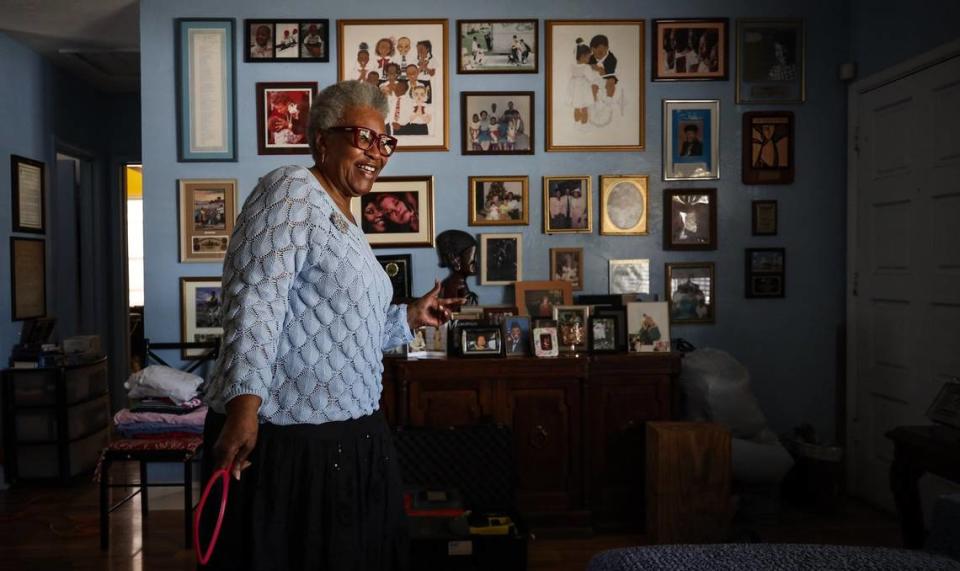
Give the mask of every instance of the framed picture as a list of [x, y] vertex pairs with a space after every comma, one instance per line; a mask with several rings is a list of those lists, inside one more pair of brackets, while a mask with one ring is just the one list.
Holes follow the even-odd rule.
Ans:
[[558, 339], [561, 352], [568, 353], [575, 353], [587, 350], [589, 341], [587, 328], [590, 315], [590, 306], [564, 305], [558, 305], [553, 307], [553, 317], [557, 322]]
[[359, 79], [378, 85], [387, 96], [391, 114], [386, 120], [388, 133], [399, 138], [398, 151], [448, 151], [448, 94], [447, 19], [395, 19], [391, 20], [338, 20], [338, 80]]
[[719, 179], [719, 129], [720, 105], [719, 100], [663, 100], [663, 180], [694, 180]]
[[609, 264], [609, 294], [633, 294], [650, 292], [650, 259], [622, 259], [618, 260], [610, 259]]
[[237, 161], [236, 128], [236, 60], [234, 19], [195, 19], [179, 18], [175, 20], [176, 40], [175, 44], [178, 162], [233, 162]]
[[542, 327], [534, 327], [532, 336], [532, 340], [534, 351], [534, 355], [539, 358], [548, 357], [557, 357], [559, 354], [557, 326], [544, 326]]
[[745, 250], [746, 270], [746, 279], [745, 290], [747, 298], [780, 298], [785, 297], [785, 248], [753, 248]]
[[543, 194], [544, 232], [548, 234], [561, 233], [592, 233], [593, 226], [591, 176], [544, 176], [543, 181]]
[[468, 224], [472, 226], [495, 226], [528, 225], [529, 202], [528, 176], [493, 176], [489, 177], [471, 176], [469, 180], [469, 209]]
[[476, 326], [474, 327], [464, 327], [460, 329], [460, 337], [461, 355], [464, 357], [497, 357], [502, 354], [503, 344], [502, 330], [498, 326]]
[[[576, 304], [585, 305], [589, 305], [597, 307], [623, 307], [625, 302], [625, 298], [633, 298], [632, 294], [623, 295], [621, 294], [579, 294], [575, 296]], [[629, 299], [626, 301], [640, 301], [637, 299]]]
[[525, 356], [530, 354], [530, 318], [526, 316], [511, 316], [504, 319], [502, 323], [505, 355], [510, 356]]
[[329, 20], [323, 19], [285, 20], [281, 21], [248, 19], [244, 21], [245, 44], [244, 61], [248, 63], [279, 62], [329, 62]]
[[403, 344], [396, 347], [382, 351], [383, 358], [389, 358], [393, 359], [402, 358], [407, 358], [408, 354], [408, 345]]
[[38, 238], [22, 238], [10, 237], [10, 263], [12, 310], [12, 321], [19, 321], [41, 317], [45, 317], [47, 313], [46, 298], [46, 271], [45, 240]]
[[802, 103], [805, 99], [805, 86], [804, 25], [801, 19], [768, 20], [764, 19], [739, 19], [737, 23], [737, 63], [736, 100], [737, 104], [750, 103]]
[[589, 338], [589, 351], [595, 353], [611, 353], [619, 350], [617, 340], [618, 320], [617, 316], [609, 315], [611, 316], [593, 316], [589, 318], [588, 326]]
[[748, 112], [743, 114], [742, 180], [743, 184], [791, 184], [794, 179], [794, 114], [788, 111], [770, 111], [768, 112]]
[[728, 80], [728, 21], [725, 17], [716, 19], [659, 19], [653, 21], [653, 28], [651, 52], [652, 81]]
[[233, 179], [180, 179], [178, 183], [179, 191], [179, 216], [180, 262], [207, 262], [223, 260], [233, 231], [238, 212], [237, 180]]
[[665, 286], [666, 298], [670, 311], [670, 320], [671, 324], [710, 323], [715, 322], [715, 264], [711, 262], [695, 262], [691, 263], [665, 263]]
[[519, 311], [516, 306], [485, 306], [482, 311], [482, 319], [486, 324], [491, 325], [500, 326], [505, 319], [518, 315]]
[[717, 250], [717, 191], [712, 188], [696, 189], [664, 189], [664, 229], [663, 250]]
[[[220, 277], [180, 277], [180, 288], [181, 341], [190, 343], [215, 342], [223, 336], [222, 319], [222, 286]], [[208, 349], [181, 349], [181, 358], [187, 360], [199, 358], [209, 351]]]
[[401, 300], [413, 297], [412, 294], [412, 260], [410, 254], [396, 254], [392, 255], [381, 255], [375, 256], [389, 278], [393, 288], [393, 300]]
[[584, 249], [579, 247], [577, 248], [550, 248], [550, 279], [570, 282], [573, 291], [579, 291], [583, 290], [584, 271]]
[[351, 211], [356, 220], [360, 221], [362, 229], [372, 247], [432, 247], [434, 239], [434, 191], [433, 178], [429, 176], [404, 176], [402, 177], [380, 177], [374, 184], [370, 193], [351, 200]]
[[310, 107], [317, 92], [317, 82], [285, 82], [283, 83], [256, 83], [256, 89], [258, 110], [257, 117], [258, 155], [284, 154], [310, 154], [307, 131]]
[[627, 304], [628, 351], [633, 352], [671, 352], [668, 303], [664, 302], [636, 302]]
[[43, 162], [16, 155], [11, 155], [11, 165], [12, 193], [13, 232], [43, 234], [45, 230], [45, 166]]
[[775, 236], [778, 232], [778, 202], [775, 200], [758, 200], [752, 202], [751, 206], [752, 214], [752, 235], [757, 236]]
[[538, 19], [517, 19], [515, 20], [457, 20], [457, 35], [458, 73], [465, 74], [538, 73], [539, 44], [538, 39]]
[[480, 283], [484, 285], [509, 285], [522, 279], [522, 234], [518, 233], [511, 234], [480, 234], [480, 246], [481, 270]]
[[626, 307], [594, 307], [592, 313], [592, 318], [598, 319], [611, 318], [615, 320], [615, 333], [614, 342], [616, 351], [621, 352], [626, 351], [627, 347], [627, 318]]
[[534, 136], [535, 132], [534, 119], [534, 91], [523, 92], [461, 92], [462, 130], [461, 128], [462, 155], [534, 155]]
[[945, 383], [928, 409], [926, 415], [932, 422], [949, 426], [956, 428], [960, 428], [960, 383], [954, 382]]
[[406, 356], [411, 357], [433, 357], [445, 355], [447, 347], [447, 329], [446, 324], [439, 327], [426, 326], [417, 328], [413, 331], [414, 335], [414, 339], [406, 347], [407, 349]]
[[639, 151], [645, 149], [644, 94], [645, 77], [644, 68], [644, 20], [546, 20], [546, 66], [547, 70], [546, 115], [547, 151]]
[[521, 315], [527, 315], [536, 318], [545, 318], [552, 319], [554, 305], [572, 305], [572, 290], [570, 282], [559, 280], [553, 281], [520, 281], [515, 284], [515, 301]]
[[609, 176], [604, 175], [600, 177], [600, 210], [601, 216], [600, 235], [646, 235], [648, 231], [648, 177], [643, 175]]

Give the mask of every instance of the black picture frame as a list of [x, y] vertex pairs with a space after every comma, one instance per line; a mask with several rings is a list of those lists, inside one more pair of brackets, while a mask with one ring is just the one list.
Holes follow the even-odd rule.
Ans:
[[[244, 39], [243, 50], [245, 63], [329, 63], [330, 43], [329, 36], [330, 28], [329, 19], [247, 19], [243, 21], [244, 27]], [[278, 26], [295, 26], [297, 30], [297, 57], [278, 57], [276, 41]], [[254, 56], [252, 42], [253, 38], [251, 32], [255, 26], [268, 26], [271, 31], [270, 56]], [[300, 40], [304, 35], [305, 28], [309, 33], [310, 25], [318, 27], [322, 52], [320, 56], [313, 55], [313, 51], [306, 47], [304, 41]], [[304, 56], [305, 51], [311, 55]]]
[[376, 258], [384, 270], [391, 282], [394, 292], [393, 298], [394, 302], [412, 298], [412, 256], [409, 254], [396, 254], [394, 255], [377, 255]]
[[616, 345], [616, 352], [626, 352], [627, 348], [627, 311], [625, 306], [613, 307], [595, 307], [592, 313], [592, 317], [615, 317], [617, 320]]
[[[22, 233], [45, 234], [46, 202], [46, 179], [45, 166], [44, 162], [13, 154], [11, 154], [11, 189], [13, 214], [12, 227], [13, 232]], [[27, 225], [21, 218], [21, 205], [25, 198], [21, 196], [23, 188], [21, 177], [21, 166], [39, 169], [39, 186], [40, 216], [39, 227]]]
[[745, 298], [785, 298], [785, 287], [786, 259], [785, 248], [746, 248], [745, 253]]
[[[482, 156], [503, 155], [535, 155], [536, 138], [535, 115], [535, 91], [466, 91], [461, 93], [461, 154]], [[505, 149], [503, 130], [498, 127], [503, 123], [497, 121], [498, 133], [495, 137], [488, 123], [486, 132], [489, 140], [479, 141], [483, 135], [482, 122], [478, 124], [478, 132], [475, 140], [472, 123], [471, 110], [471, 99], [499, 99], [493, 102], [501, 111], [507, 110], [508, 103], [525, 98], [524, 106], [528, 109], [526, 118], [520, 116], [520, 126], [515, 126], [516, 132], [515, 139], [520, 136], [526, 136], [526, 149]], [[481, 149], [484, 142], [489, 145], [488, 149]], [[521, 110], [513, 106], [519, 117]], [[491, 108], [490, 114], [496, 112]], [[496, 150], [490, 150], [495, 146]], [[504, 117], [502, 112], [500, 118]]]
[[[461, 327], [457, 331], [460, 342], [460, 356], [468, 358], [475, 358], [498, 357], [502, 356], [503, 352], [503, 343], [502, 328], [499, 326], [491, 326], [479, 325], [481, 326]], [[469, 348], [468, 344], [472, 338], [476, 341], [482, 337], [485, 339], [496, 339], [496, 349], [478, 350], [474, 348]]]
[[[617, 315], [604, 315], [606, 316], [593, 315], [588, 320], [588, 348], [591, 353], [615, 353], [619, 351], [618, 339], [620, 326], [619, 324], [620, 320]], [[596, 344], [595, 331], [595, 324], [601, 321], [613, 321], [613, 339], [612, 346], [605, 348], [598, 348]]]

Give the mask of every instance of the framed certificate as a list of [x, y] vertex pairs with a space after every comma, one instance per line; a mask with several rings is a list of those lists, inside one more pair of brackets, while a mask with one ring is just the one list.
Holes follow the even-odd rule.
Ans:
[[11, 166], [13, 211], [13, 232], [22, 232], [43, 234], [45, 230], [45, 209], [44, 188], [45, 176], [44, 163], [16, 155], [11, 155]]
[[47, 316], [46, 308], [45, 241], [39, 238], [16, 238], [10, 238], [11, 270], [12, 320], [17, 321]]

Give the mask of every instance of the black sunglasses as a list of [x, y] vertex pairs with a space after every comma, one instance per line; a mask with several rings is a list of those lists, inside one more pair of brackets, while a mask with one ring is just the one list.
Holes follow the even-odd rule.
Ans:
[[327, 129], [328, 131], [353, 132], [353, 144], [356, 148], [366, 151], [370, 149], [376, 144], [379, 152], [385, 157], [389, 157], [396, 151], [398, 144], [398, 140], [394, 137], [386, 134], [380, 133], [366, 127], [352, 126], [335, 126]]

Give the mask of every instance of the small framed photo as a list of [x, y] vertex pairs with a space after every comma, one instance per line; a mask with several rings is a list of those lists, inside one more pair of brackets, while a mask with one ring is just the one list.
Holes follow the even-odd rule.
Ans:
[[237, 181], [233, 179], [181, 179], [178, 184], [179, 188], [179, 222], [180, 262], [207, 262], [223, 260], [232, 234], [238, 213], [237, 204]]
[[746, 279], [745, 290], [747, 298], [780, 298], [785, 297], [785, 248], [753, 248], [745, 250], [746, 272]]
[[383, 358], [390, 359], [397, 359], [401, 358], [405, 359], [408, 355], [408, 345], [403, 344], [396, 347], [382, 351]]
[[46, 241], [42, 238], [10, 237], [11, 320], [16, 321], [45, 317], [47, 313], [46, 289], [47, 285], [46, 258]]
[[619, 348], [617, 341], [618, 321], [618, 317], [614, 315], [600, 316], [595, 315], [589, 318], [588, 326], [589, 338], [589, 350], [593, 353], [608, 353], [617, 352]]
[[692, 263], [666, 263], [665, 268], [665, 282], [666, 300], [669, 305], [671, 324], [715, 323], [715, 264], [711, 262], [694, 262]]
[[593, 233], [591, 176], [544, 176], [543, 181], [543, 192], [544, 232], [548, 234], [559, 233]]
[[636, 302], [627, 304], [628, 340], [628, 347], [630, 352], [670, 352], [671, 348], [669, 328], [669, 317], [668, 304], [664, 302]]
[[677, 180], [701, 180], [720, 179], [719, 168], [720, 104], [719, 100], [663, 100], [663, 179], [668, 181]]
[[528, 176], [498, 176], [490, 177], [470, 176], [469, 181], [469, 211], [468, 224], [472, 226], [495, 226], [528, 225], [529, 202]]
[[544, 326], [542, 327], [534, 327], [532, 335], [532, 340], [534, 351], [534, 355], [539, 358], [550, 357], [556, 357], [559, 355], [557, 326]]
[[457, 35], [458, 73], [465, 74], [538, 73], [539, 44], [538, 39], [538, 19], [519, 19], [517, 20], [457, 20]]
[[526, 356], [530, 354], [530, 341], [531, 325], [529, 316], [521, 316], [515, 315], [504, 318], [502, 324], [505, 356]]
[[530, 91], [520, 92], [461, 92], [462, 134], [462, 155], [534, 155], [535, 114], [534, 107], [534, 92]]
[[805, 99], [804, 22], [799, 19], [768, 20], [764, 19], [739, 19], [737, 23], [737, 63], [736, 100], [737, 104], [802, 103]]
[[412, 260], [410, 254], [397, 254], [393, 255], [381, 255], [375, 256], [389, 278], [393, 288], [393, 301], [397, 301], [413, 297], [412, 294]]
[[651, 74], [654, 81], [728, 80], [728, 21], [725, 17], [717, 19], [659, 19], [653, 21]]
[[775, 236], [778, 232], [778, 202], [775, 200], [758, 200], [752, 202], [752, 235], [757, 236]]
[[621, 352], [626, 351], [627, 347], [627, 316], [626, 307], [594, 307], [592, 313], [592, 318], [613, 318], [616, 324], [614, 341], [616, 351]]
[[712, 188], [696, 189], [664, 189], [664, 229], [663, 250], [717, 250], [717, 191]]
[[401, 177], [380, 177], [374, 184], [370, 193], [351, 200], [351, 211], [355, 219], [360, 221], [361, 227], [372, 247], [432, 247], [434, 239], [434, 191], [433, 178], [429, 176], [405, 176]]
[[579, 291], [583, 290], [584, 271], [584, 248], [550, 248], [550, 276], [552, 280], [561, 280], [570, 282], [573, 291]]
[[317, 92], [317, 82], [285, 82], [283, 83], [257, 83], [256, 88], [258, 107], [257, 122], [258, 144], [258, 154], [263, 155], [286, 154], [310, 154], [307, 136], [310, 107]]
[[480, 248], [481, 268], [480, 283], [484, 285], [509, 285], [522, 279], [522, 234], [518, 233], [511, 234], [480, 234]]
[[460, 335], [461, 355], [465, 357], [497, 357], [501, 355], [503, 347], [502, 339], [502, 332], [500, 327], [482, 326], [476, 327], [464, 327], [460, 329]]
[[616, 260], [610, 259], [609, 264], [609, 294], [637, 294], [650, 292], [650, 259], [626, 259]]
[[500, 326], [505, 319], [518, 315], [519, 311], [517, 307], [513, 306], [483, 306], [482, 317], [483, 322], [492, 326]]
[[600, 210], [601, 216], [600, 235], [646, 235], [648, 231], [648, 177], [644, 175], [635, 175], [615, 176], [601, 175], [600, 180]]
[[445, 355], [447, 348], [447, 329], [446, 324], [439, 327], [435, 327], [429, 326], [417, 328], [414, 332], [414, 339], [406, 346], [407, 350], [406, 357], [435, 357]]
[[742, 183], [747, 184], [791, 184], [794, 179], [794, 114], [788, 111], [771, 111], [767, 112], [748, 112], [743, 114], [742, 135], [743, 139], [742, 152]]
[[560, 345], [560, 350], [565, 353], [575, 353], [587, 350], [589, 341], [587, 328], [590, 315], [590, 306], [564, 305], [558, 305], [553, 308], [553, 318], [557, 321], [558, 338]]
[[45, 230], [45, 166], [43, 162], [16, 155], [11, 155], [11, 174], [12, 184], [11, 191], [13, 202], [12, 212], [13, 216], [12, 232], [44, 234]]
[[287, 20], [282, 21], [249, 19], [244, 21], [246, 49], [243, 60], [248, 63], [277, 62], [329, 62], [329, 19], [307, 19], [291, 21]]
[[[180, 288], [181, 341], [188, 343], [212, 342], [219, 341], [223, 334], [222, 319], [222, 286], [220, 277], [180, 277]], [[181, 358], [185, 360], [197, 359], [208, 353], [210, 349], [181, 349]]]
[[555, 280], [553, 281], [520, 281], [515, 284], [515, 302], [520, 311], [520, 315], [527, 315], [533, 318], [541, 318], [552, 319], [554, 305], [569, 305], [573, 303], [572, 289], [569, 281]]
[[925, 414], [932, 422], [949, 426], [956, 428], [960, 428], [960, 383], [954, 382], [947, 382], [943, 386]]

